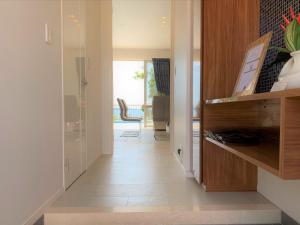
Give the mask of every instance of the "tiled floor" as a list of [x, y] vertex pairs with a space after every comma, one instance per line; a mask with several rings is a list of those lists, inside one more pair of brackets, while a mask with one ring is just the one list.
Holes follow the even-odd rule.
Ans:
[[121, 130], [117, 130], [115, 134], [115, 152], [113, 156], [104, 156], [95, 162], [61, 198], [56, 201], [52, 207], [45, 213], [45, 225], [155, 225], [209, 224], [274, 224], [280, 222], [280, 210], [258, 193], [206, 193], [198, 183], [192, 178], [186, 178], [180, 164], [170, 151], [168, 142], [154, 142], [152, 129], [143, 130], [143, 135], [139, 138], [120, 138]]
[[155, 142], [153, 138], [153, 133], [151, 129], [144, 130], [141, 138], [119, 138], [120, 131], [116, 132], [114, 156], [103, 156], [92, 165], [63, 196], [54, 203], [53, 207], [99, 207], [107, 209], [132, 210], [151, 208], [158, 208], [180, 209], [190, 210], [196, 208], [238, 208], [244, 206], [258, 208], [262, 206], [271, 206], [268, 200], [258, 193], [206, 193], [198, 183], [193, 178], [186, 178], [180, 164], [170, 150], [168, 142]]

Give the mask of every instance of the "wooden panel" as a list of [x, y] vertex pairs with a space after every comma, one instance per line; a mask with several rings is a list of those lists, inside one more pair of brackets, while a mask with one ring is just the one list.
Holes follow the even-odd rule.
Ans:
[[281, 177], [285, 179], [300, 179], [300, 97], [296, 97], [294, 98], [284, 98], [282, 106], [282, 113], [281, 136], [281, 140], [280, 161], [280, 165]]
[[206, 140], [220, 147], [225, 150], [230, 152], [239, 157], [249, 162], [254, 165], [258, 166], [274, 174], [275, 175], [279, 176], [279, 143], [275, 142], [267, 141], [262, 143], [258, 145], [244, 145], [230, 144], [226, 144], [226, 145], [212, 139], [208, 138], [206, 138]]
[[205, 115], [203, 119], [204, 129], [208, 130], [228, 128], [247, 128], [270, 127], [277, 127], [279, 130], [280, 122], [280, 99], [270, 100], [265, 100], [245, 102], [241, 102], [221, 104], [205, 105], [204, 110], [204, 115]]
[[204, 0], [203, 3], [203, 44], [202, 42], [203, 54], [202, 58], [203, 64], [203, 95], [204, 99], [209, 99], [227, 97], [232, 95], [233, 89], [240, 70], [247, 46], [259, 37], [259, 0]]
[[281, 91], [271, 92], [260, 93], [251, 95], [241, 96], [234, 96], [225, 98], [215, 99], [206, 100], [205, 103], [206, 105], [215, 104], [220, 104], [234, 102], [253, 101], [261, 100], [276, 99], [280, 99], [283, 97], [299, 97], [300, 95], [300, 90], [298, 87], [297, 89], [293, 89]]
[[204, 186], [207, 191], [256, 191], [257, 183], [257, 167], [240, 158], [205, 140], [204, 139], [204, 143], [203, 155], [205, 159], [203, 162], [203, 176]]
[[[201, 86], [202, 112], [201, 119], [203, 127], [201, 128], [214, 126], [212, 117], [207, 119], [206, 111], [203, 104], [206, 99], [222, 98], [231, 96], [235, 85], [246, 49], [248, 45], [259, 37], [259, 0], [202, 0], [202, 49]], [[257, 168], [244, 160], [206, 141], [202, 138], [201, 144], [203, 172], [203, 182], [207, 191], [239, 191], [256, 190]], [[236, 120], [231, 120], [226, 122], [234, 124]]]

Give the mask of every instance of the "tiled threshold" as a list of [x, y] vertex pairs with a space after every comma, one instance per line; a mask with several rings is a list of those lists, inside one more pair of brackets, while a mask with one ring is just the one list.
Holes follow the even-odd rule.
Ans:
[[47, 211], [45, 215], [45, 225], [173, 225], [196, 224], [280, 224], [281, 220], [281, 211], [272, 204], [266, 204], [262, 205], [246, 205], [226, 206], [210, 206], [199, 208], [193, 208], [189, 210], [177, 208], [159, 207], [119, 208], [52, 208]]

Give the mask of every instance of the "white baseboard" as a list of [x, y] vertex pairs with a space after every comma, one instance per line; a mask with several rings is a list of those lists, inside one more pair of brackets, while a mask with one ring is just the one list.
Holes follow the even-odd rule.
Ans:
[[88, 161], [87, 168], [85, 169], [87, 169], [93, 165], [102, 155], [102, 153], [99, 153], [94, 159], [89, 162]]
[[172, 151], [175, 157], [179, 163], [182, 169], [185, 173], [185, 176], [189, 178], [194, 178], [194, 174], [193, 171], [189, 170], [186, 170], [186, 169], [183, 164], [180, 157], [176, 152], [177, 151]]
[[185, 170], [185, 173], [186, 177], [190, 178], [194, 178], [194, 174], [193, 171], [187, 170]]
[[180, 155], [179, 156], [175, 150], [173, 151], [172, 152], [176, 159], [184, 170], [185, 170], [184, 166], [181, 160]]
[[23, 224], [24, 225], [32, 225], [44, 214], [46, 209], [52, 205], [64, 192], [64, 188], [62, 187], [61, 187], [46, 201], [27, 219]]

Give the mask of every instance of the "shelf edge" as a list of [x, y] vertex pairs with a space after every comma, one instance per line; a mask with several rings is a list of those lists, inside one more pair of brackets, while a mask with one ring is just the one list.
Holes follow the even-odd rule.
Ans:
[[210, 138], [206, 137], [205, 140], [211, 143], [216, 145], [224, 150], [225, 150], [239, 157], [256, 166], [266, 170], [275, 175], [279, 177], [279, 169], [276, 169], [260, 161], [245, 154], [226, 145], [214, 140]]

